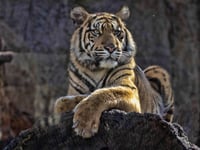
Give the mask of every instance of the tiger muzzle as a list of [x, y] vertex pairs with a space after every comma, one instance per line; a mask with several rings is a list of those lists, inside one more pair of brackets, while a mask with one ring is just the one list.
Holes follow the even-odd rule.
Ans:
[[110, 43], [111, 44], [106, 44], [108, 45], [104, 46], [104, 50], [105, 49], [109, 52], [111, 53], [117, 49], [114, 44]]

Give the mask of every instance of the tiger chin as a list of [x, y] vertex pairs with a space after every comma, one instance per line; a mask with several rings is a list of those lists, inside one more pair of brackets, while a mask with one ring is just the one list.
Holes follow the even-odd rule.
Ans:
[[124, 6], [120, 11], [115, 14], [103, 12], [95, 13], [88, 13], [83, 7], [76, 7], [71, 11], [70, 16], [76, 25], [78, 26], [72, 35], [70, 49], [70, 60], [68, 68], [69, 83], [67, 96], [60, 97], [56, 101], [54, 109], [55, 113], [59, 113], [71, 111], [74, 111], [73, 122], [73, 127], [76, 134], [81, 136], [84, 138], [89, 138], [98, 132], [102, 112], [113, 108], [123, 110], [127, 112], [150, 113], [158, 114], [166, 120], [168, 121], [172, 121], [173, 113], [173, 95], [168, 72], [159, 66], [151, 66], [145, 69], [144, 71], [139, 68], [135, 61], [136, 48], [135, 43], [130, 32], [126, 27], [124, 21], [129, 17], [130, 13], [129, 8]]

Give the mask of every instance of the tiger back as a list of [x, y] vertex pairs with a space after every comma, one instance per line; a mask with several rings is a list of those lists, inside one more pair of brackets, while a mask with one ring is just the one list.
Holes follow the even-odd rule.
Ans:
[[[170, 93], [159, 92], [155, 87], [156, 83], [150, 81], [151, 76], [155, 77], [150, 73], [152, 69], [147, 70], [144, 72], [138, 67], [134, 59], [136, 51], [135, 43], [131, 34], [123, 21], [129, 17], [130, 13], [128, 7], [123, 7], [118, 13], [114, 14], [103, 12], [91, 14], [81, 7], [76, 7], [71, 12], [70, 16], [78, 26], [71, 38], [70, 53], [70, 61], [68, 69], [69, 80], [68, 95], [58, 99], [55, 104], [55, 112], [58, 113], [74, 110], [73, 127], [77, 134], [85, 138], [91, 137], [98, 131], [100, 119], [102, 112], [109, 109], [116, 108], [127, 112], [150, 113], [158, 114], [162, 117], [166, 116], [166, 112], [168, 112], [165, 108], [166, 104], [168, 104]], [[166, 87], [163, 81], [162, 88]], [[173, 101], [171, 101], [169, 105], [173, 105]], [[162, 94], [166, 95], [163, 98]], [[159, 80], [162, 78], [156, 78]]]

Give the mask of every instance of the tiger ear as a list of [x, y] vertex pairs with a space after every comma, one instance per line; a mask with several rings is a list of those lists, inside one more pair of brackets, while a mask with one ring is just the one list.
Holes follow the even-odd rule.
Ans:
[[84, 8], [80, 7], [76, 7], [72, 9], [70, 15], [71, 18], [76, 24], [81, 25], [88, 16], [89, 14]]
[[120, 17], [123, 21], [124, 20], [128, 19], [130, 15], [130, 11], [128, 7], [127, 6], [123, 6], [120, 11], [116, 13], [116, 16]]

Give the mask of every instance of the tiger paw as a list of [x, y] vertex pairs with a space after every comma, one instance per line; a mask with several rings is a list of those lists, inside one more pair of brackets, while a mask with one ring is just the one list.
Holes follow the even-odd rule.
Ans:
[[61, 97], [57, 99], [54, 107], [54, 112], [57, 113], [67, 112], [72, 111], [77, 104], [78, 103], [75, 98], [75, 96], [63, 96], [65, 97]]
[[89, 138], [94, 135], [94, 134], [98, 132], [99, 124], [100, 120], [101, 112], [96, 109], [97, 108], [92, 108], [92, 106], [88, 104], [90, 103], [84, 102], [80, 102], [82, 103], [78, 104], [74, 110], [73, 127], [76, 134], [82, 136], [84, 138]]

